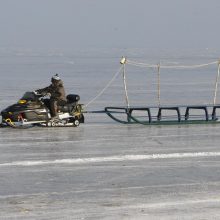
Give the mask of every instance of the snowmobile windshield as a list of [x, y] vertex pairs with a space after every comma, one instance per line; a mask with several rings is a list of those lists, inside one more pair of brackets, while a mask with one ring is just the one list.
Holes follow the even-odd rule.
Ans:
[[21, 99], [24, 100], [31, 101], [35, 101], [36, 99], [36, 97], [34, 93], [32, 92], [25, 92], [25, 93], [22, 97]]

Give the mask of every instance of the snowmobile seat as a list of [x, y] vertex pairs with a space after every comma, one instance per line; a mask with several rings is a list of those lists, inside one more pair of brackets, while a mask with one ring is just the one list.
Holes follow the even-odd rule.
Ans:
[[78, 102], [80, 100], [80, 96], [76, 94], [70, 94], [66, 96], [67, 99], [67, 103], [71, 103]]
[[73, 110], [74, 106], [76, 106], [79, 100], [80, 100], [80, 96], [75, 94], [70, 94], [65, 98], [67, 98], [67, 102], [63, 103], [59, 103], [58, 105], [58, 109], [61, 111], [66, 112], [71, 112]]

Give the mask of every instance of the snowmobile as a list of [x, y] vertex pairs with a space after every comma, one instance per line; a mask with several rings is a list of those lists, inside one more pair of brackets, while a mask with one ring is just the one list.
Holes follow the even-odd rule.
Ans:
[[12, 105], [1, 111], [2, 122], [0, 123], [1, 127], [8, 126], [16, 128], [22, 128], [34, 126], [45, 126], [49, 127], [62, 126], [70, 126], [77, 127], [80, 123], [84, 123], [84, 116], [82, 112], [82, 104], [79, 104], [80, 97], [79, 95], [71, 94], [67, 95], [67, 102], [62, 105], [58, 106], [58, 116], [54, 118], [51, 117], [51, 113], [48, 94], [40, 94], [34, 91], [32, 92], [26, 92], [22, 97], [17, 103]]

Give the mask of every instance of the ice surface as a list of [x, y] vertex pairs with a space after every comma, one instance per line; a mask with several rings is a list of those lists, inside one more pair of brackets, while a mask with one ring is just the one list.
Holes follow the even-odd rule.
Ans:
[[[103, 114], [85, 114], [85, 123], [76, 128], [34, 128], [25, 130], [5, 128], [0, 129], [0, 219], [104, 219], [108, 220], [123, 219], [192, 219], [220, 219], [220, 164], [219, 159], [220, 125], [145, 126], [139, 125], [126, 125], [118, 124]], [[81, 97], [81, 102], [86, 104], [96, 95], [111, 78], [119, 66], [120, 57], [125, 51], [116, 50], [108, 51], [102, 50], [93, 52], [88, 50], [60, 56], [44, 53], [23, 55], [3, 54], [0, 63], [0, 109], [17, 101], [25, 91], [30, 91], [48, 85], [51, 75], [57, 72], [61, 75], [69, 93], [78, 93]], [[212, 98], [214, 81], [216, 72], [210, 70], [206, 76], [207, 71], [196, 72], [197, 79], [190, 80], [188, 75], [182, 75], [181, 83], [178, 78], [170, 77], [175, 73], [166, 73], [170, 78], [164, 78], [163, 102], [167, 103], [195, 102], [193, 101], [208, 103]], [[156, 95], [154, 85], [140, 70], [133, 69], [133, 74], [140, 75], [141, 79], [132, 79], [132, 76], [128, 76], [131, 99], [133, 104], [156, 103]], [[101, 110], [107, 105], [124, 105], [124, 97], [122, 81], [120, 76], [99, 99], [88, 107], [89, 110], [97, 109]], [[215, 59], [209, 53], [206, 58], [184, 60], [180, 57], [170, 61], [201, 63]], [[189, 87], [195, 90], [190, 95]], [[157, 62], [155, 57], [151, 62]], [[138, 53], [144, 55], [143, 50]], [[183, 94], [188, 95], [187, 100]]]

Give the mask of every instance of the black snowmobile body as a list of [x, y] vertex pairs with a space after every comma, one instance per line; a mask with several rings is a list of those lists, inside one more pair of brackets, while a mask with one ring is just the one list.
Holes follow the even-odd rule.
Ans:
[[10, 106], [5, 109], [1, 111], [2, 121], [1, 125], [3, 126], [22, 127], [35, 125], [46, 126], [77, 126], [81, 123], [84, 123], [84, 116], [82, 112], [82, 104], [79, 104], [80, 96], [71, 94], [67, 95], [67, 102], [62, 104], [58, 108], [58, 116], [54, 119], [51, 117], [49, 101], [49, 97], [43, 96], [46, 94], [37, 94], [34, 92], [26, 92], [23, 96], [17, 103]]

